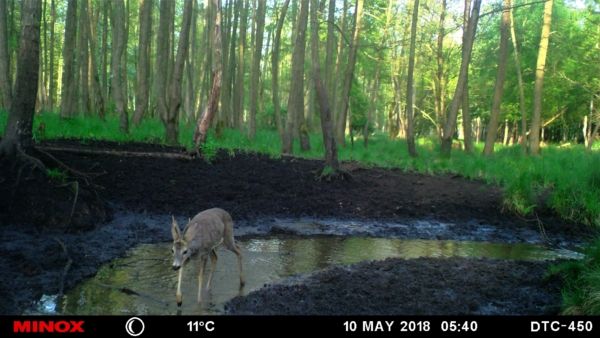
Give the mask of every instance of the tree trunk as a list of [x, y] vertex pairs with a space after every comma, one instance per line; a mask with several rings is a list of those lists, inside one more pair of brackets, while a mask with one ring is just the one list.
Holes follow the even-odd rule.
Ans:
[[463, 131], [464, 151], [467, 153], [473, 153], [473, 143], [472, 134], [473, 136], [472, 127], [472, 121], [470, 109], [469, 89], [468, 78], [468, 73], [465, 82], [465, 89], [463, 94], [462, 107], [463, 127]]
[[452, 142], [456, 127], [458, 110], [463, 100], [463, 95], [465, 88], [472, 48], [475, 36], [479, 15], [481, 0], [474, 0], [470, 17], [468, 21], [468, 27], [464, 34], [466, 34], [468, 38], [463, 40], [465, 41], [457, 85], [449, 109], [447, 116], [446, 123], [444, 127], [441, 145], [441, 155], [445, 157], [450, 157], [452, 146]]
[[325, 84], [327, 91], [329, 99], [333, 98], [333, 92], [335, 89], [335, 84], [334, 80], [335, 70], [334, 61], [336, 40], [335, 35], [335, 18], [336, 0], [329, 0], [328, 14], [327, 23], [327, 35], [326, 48], [325, 71]]
[[327, 91], [322, 82], [321, 75], [318, 40], [318, 31], [319, 29], [317, 13], [317, 0], [312, 0], [310, 13], [311, 23], [311, 51], [313, 75], [314, 86], [320, 111], [320, 116], [325, 154], [325, 165], [336, 171], [340, 168], [337, 155], [337, 147], [333, 128], [333, 124], [330, 111]]
[[89, 22], [87, 5], [89, 1], [85, 0], [83, 1], [79, 1], [78, 34], [77, 48], [79, 52], [78, 58], [79, 74], [78, 79], [79, 85], [78, 83], [79, 90], [78, 101], [79, 112], [88, 115], [90, 112], [88, 82], [89, 84], [88, 43], [88, 28]]
[[242, 0], [240, 21], [240, 29], [238, 45], [238, 64], [236, 80], [234, 87], [234, 117], [235, 115], [234, 126], [238, 129], [242, 130], [244, 109], [244, 85], [245, 63], [245, 50], [246, 44], [247, 24], [248, 8], [249, 4]]
[[406, 116], [407, 121], [406, 126], [406, 137], [408, 152], [411, 157], [417, 157], [415, 142], [413, 114], [414, 107], [413, 98], [414, 100], [413, 87], [414, 70], [415, 60], [415, 49], [418, 14], [419, 0], [414, 0], [411, 27], [409, 59], [407, 79], [407, 93]]
[[0, 0], [0, 89], [1, 97], [0, 108], [8, 109], [11, 105], [12, 91], [12, 87], [10, 73], [10, 55], [8, 51], [9, 36], [7, 30], [7, 7], [6, 0]]
[[104, 97], [108, 100], [110, 93], [110, 86], [108, 82], [108, 35], [109, 23], [110, 1], [106, 1], [103, 5], [103, 14], [102, 47], [102, 80], [104, 91]]
[[111, 79], [111, 91], [117, 114], [119, 115], [120, 119], [119, 127], [122, 132], [128, 133], [128, 120], [126, 100], [123, 87], [125, 84], [126, 69], [123, 65], [122, 60], [126, 45], [125, 24], [124, 16], [125, 14], [125, 8], [123, 0], [117, 0], [112, 2], [112, 16], [111, 20], [112, 32], [112, 44], [111, 67], [112, 76]]
[[533, 112], [530, 136], [529, 139], [529, 150], [532, 155], [538, 155], [540, 150], [540, 138], [541, 116], [542, 105], [543, 85], [545, 70], [545, 66], [549, 40], [551, 21], [553, 2], [553, 0], [549, 0], [545, 2], [544, 9], [544, 18], [536, 66], [534, 89], [534, 95]]
[[229, 49], [228, 56], [228, 64], [223, 71], [223, 85], [221, 91], [221, 108], [228, 127], [233, 127], [234, 123], [233, 102], [232, 94], [233, 92], [233, 85], [235, 76], [237, 59], [236, 50], [238, 25], [242, 3], [242, 2], [238, 0], [235, 4], [233, 11], [233, 19], [231, 31], [231, 35], [229, 41], [229, 45], [225, 44], [223, 47]]
[[503, 0], [503, 9], [500, 30], [500, 42], [498, 56], [498, 63], [497, 74], [494, 91], [493, 101], [490, 118], [487, 128], [487, 132], [485, 144], [483, 152], [484, 155], [491, 155], [494, 150], [494, 144], [496, 140], [500, 113], [500, 109], [503, 95], [508, 53], [508, 44], [510, 24], [510, 7], [512, 7], [512, 0]]
[[445, 116], [445, 87], [444, 66], [443, 43], [445, 35], [445, 27], [444, 27], [447, 5], [446, 0], [442, 0], [440, 18], [438, 26], [436, 57], [437, 69], [434, 83], [435, 103], [434, 101], [437, 119], [437, 132], [440, 138], [442, 135], [442, 127], [444, 124]]
[[355, 13], [354, 17], [355, 19], [355, 25], [349, 53], [348, 61], [344, 81], [344, 86], [341, 95], [341, 106], [339, 112], [337, 123], [337, 140], [340, 145], [345, 145], [345, 133], [347, 122], [348, 111], [350, 94], [353, 80], [358, 45], [362, 22], [363, 7], [364, 1], [362, 0], [356, 0]]
[[273, 43], [272, 56], [271, 60], [272, 62], [272, 98], [273, 102], [275, 123], [280, 137], [283, 140], [283, 128], [281, 119], [279, 89], [279, 67], [280, 59], [279, 61], [281, 35], [283, 26], [288, 9], [290, 0], [285, 0], [278, 18], [277, 21], [275, 35]]
[[213, 55], [212, 59], [213, 63], [212, 65], [213, 81], [209, 100], [203, 113], [198, 120], [195, 132], [194, 133], [194, 142], [197, 153], [199, 151], [206, 141], [208, 129], [217, 109], [220, 95], [222, 71], [222, 54], [221, 50], [222, 46], [221, 37], [221, 5], [220, 0], [211, 0], [209, 3], [213, 8], [215, 12], [213, 30], [213, 43], [212, 47]]
[[307, 22], [308, 18], [308, 0], [300, 0], [301, 6], [297, 24], [296, 38], [294, 46], [292, 58], [291, 79], [286, 124], [282, 146], [282, 154], [291, 154], [293, 149], [293, 144], [294, 132], [296, 128], [300, 129], [305, 128], [301, 123], [304, 113], [304, 66]]
[[149, 92], [150, 60], [151, 39], [152, 29], [152, 14], [153, 0], [141, 0], [139, 12], [140, 21], [139, 34], [138, 56], [137, 69], [137, 83], [136, 94], [135, 111], [133, 117], [133, 122], [136, 126], [139, 125], [148, 108]]
[[77, 100], [75, 95], [76, 89], [75, 74], [76, 30], [77, 0], [69, 0], [68, 3], [67, 14], [65, 28], [65, 37], [63, 47], [63, 68], [61, 92], [61, 117], [71, 117], [75, 115], [76, 105]]
[[49, 67], [49, 100], [48, 104], [49, 106], [49, 110], [54, 111], [55, 105], [56, 92], [55, 75], [55, 30], [56, 14], [56, 10], [55, 1], [51, 0], [51, 11], [50, 34], [50, 43], [49, 50], [50, 48]]
[[35, 103], [37, 92], [39, 64], [40, 36], [41, 1], [33, 0], [22, 0], [21, 30], [17, 63], [17, 71], [15, 85], [6, 127], [0, 146], [0, 157], [14, 157], [19, 153], [25, 153], [30, 152], [33, 145], [32, 127], [35, 110]]
[[185, 2], [185, 5], [181, 29], [176, 58], [169, 87], [168, 102], [168, 112], [166, 118], [164, 119], [166, 123], [166, 140], [168, 144], [178, 144], [178, 114], [181, 103], [181, 97], [182, 83], [185, 61], [186, 60], [189, 46], [189, 35], [193, 10], [193, 1], [189, 0]]
[[92, 91], [92, 100], [91, 98], [92, 107], [97, 110], [98, 116], [103, 120], [105, 116], [105, 101], [98, 69], [98, 64], [96, 56], [96, 24], [99, 13], [95, 17], [94, 19], [92, 2], [93, 1], [89, 0], [88, 9], [89, 7], [89, 32], [88, 37], [90, 50], [89, 54], [90, 82], [90, 87]]
[[255, 16], [256, 26], [254, 52], [252, 62], [250, 90], [250, 104], [248, 128], [248, 135], [250, 139], [254, 138], [256, 131], [256, 117], [258, 109], [258, 97], [260, 85], [260, 60], [262, 56], [262, 49], [263, 41], [266, 6], [266, 0], [258, 0], [258, 8]]
[[174, 15], [171, 12], [170, 0], [160, 0], [160, 13], [159, 24], [156, 43], [157, 49], [155, 72], [156, 76], [155, 95], [158, 115], [167, 129], [167, 125], [166, 118], [168, 109], [167, 102], [168, 74], [169, 63], [170, 54], [168, 46], [170, 45], [170, 38], [171, 36], [169, 30], [171, 18]]
[[525, 104], [525, 100], [524, 87], [521, 68], [520, 54], [519, 50], [516, 36], [515, 27], [512, 8], [510, 8], [509, 14], [511, 37], [513, 48], [513, 53], [516, 71], [517, 75], [519, 96], [519, 105], [521, 116], [521, 134], [519, 143], [521, 144], [523, 151], [527, 151], [527, 113]]

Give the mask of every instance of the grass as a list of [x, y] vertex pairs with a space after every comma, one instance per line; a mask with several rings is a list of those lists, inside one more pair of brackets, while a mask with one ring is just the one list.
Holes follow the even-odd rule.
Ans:
[[581, 260], [565, 262], [557, 265], [553, 265], [550, 269], [550, 273], [558, 275], [562, 277], [564, 282], [563, 284], [562, 295], [563, 306], [562, 310], [563, 314], [574, 315], [600, 315], [600, 239], [598, 239], [585, 249], [586, 258]]
[[[428, 139], [418, 139], [417, 146], [419, 157], [415, 159], [408, 157], [405, 141], [391, 140], [384, 135], [375, 135], [370, 138], [369, 147], [365, 148], [361, 139], [356, 140], [353, 147], [347, 141], [347, 147], [339, 147], [339, 159], [345, 161], [357, 161], [366, 165], [417, 171], [432, 174], [458, 174], [468, 178], [480, 180], [503, 187], [505, 192], [504, 207], [523, 215], [531, 215], [543, 202], [547, 204], [566, 221], [579, 222], [600, 227], [600, 155], [598, 151], [586, 152], [581, 145], [561, 147], [551, 145], [543, 148], [543, 155], [538, 157], [524, 156], [519, 147], [496, 145], [496, 152], [492, 157], [481, 156], [482, 144], [477, 144], [474, 154], [467, 154], [462, 151], [454, 151], [450, 159], [443, 159], [438, 156], [438, 143]], [[34, 137], [38, 139], [75, 138], [83, 140], [108, 140], [122, 142], [141, 142], [164, 143], [164, 125], [157, 119], [146, 119], [137, 127], [132, 126], [129, 134], [120, 133], [118, 125], [118, 118], [110, 115], [105, 121], [95, 117], [63, 119], [53, 112], [36, 115], [34, 123]], [[277, 132], [269, 130], [259, 130], [253, 140], [249, 140], [243, 132], [226, 128], [219, 139], [211, 132], [204, 147], [205, 156], [210, 159], [215, 156], [218, 149], [265, 153], [276, 159], [280, 156], [281, 143]], [[323, 158], [323, 146], [320, 134], [314, 133], [310, 137], [311, 151], [300, 152], [298, 143], [294, 143], [294, 153], [305, 158]], [[191, 148], [194, 125], [182, 123], [180, 125], [179, 144]], [[7, 113], [0, 112], [0, 133], [4, 131]], [[39, 126], [43, 122], [46, 130], [41, 132]]]

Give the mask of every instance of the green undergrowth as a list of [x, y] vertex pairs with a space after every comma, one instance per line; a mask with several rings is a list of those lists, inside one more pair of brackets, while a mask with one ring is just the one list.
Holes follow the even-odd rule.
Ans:
[[563, 279], [562, 298], [562, 310], [563, 314], [574, 315], [600, 315], [600, 238], [585, 248], [585, 258], [581, 260], [576, 260], [565, 262], [551, 266], [550, 271], [551, 274], [559, 275]]
[[[549, 207], [567, 221], [600, 226], [600, 155], [598, 141], [594, 151], [588, 152], [580, 145], [560, 147], [552, 145], [544, 147], [540, 157], [525, 156], [519, 146], [508, 146], [496, 145], [496, 152], [490, 157], [481, 156], [482, 144], [477, 144], [473, 155], [460, 150], [454, 150], [450, 159], [443, 159], [438, 156], [438, 142], [423, 138], [417, 141], [418, 158], [409, 158], [404, 140], [390, 140], [386, 135], [374, 135], [369, 138], [369, 146], [365, 146], [362, 138], [356, 138], [353, 146], [347, 138], [345, 147], [339, 147], [339, 158], [343, 161], [356, 161], [368, 166], [374, 166], [433, 174], [455, 174], [501, 186], [504, 190], [504, 207], [522, 215], [532, 215], [541, 207]], [[38, 140], [64, 138], [75, 138], [83, 140], [106, 140], [122, 142], [139, 142], [164, 143], [164, 125], [157, 119], [146, 119], [138, 126], [132, 125], [128, 134], [120, 133], [118, 117], [110, 116], [105, 120], [95, 117], [80, 117], [63, 119], [54, 113], [37, 114], [34, 123], [34, 137]], [[258, 130], [254, 139], [250, 141], [244, 132], [225, 128], [218, 139], [211, 130], [203, 152], [209, 160], [214, 157], [219, 149], [228, 150], [232, 155], [235, 151], [264, 153], [274, 158], [280, 158], [281, 141], [277, 132], [270, 130]], [[323, 147], [320, 133], [312, 133], [310, 138], [311, 150], [301, 152], [297, 141], [294, 145], [294, 154], [307, 158], [323, 158]], [[191, 149], [194, 125], [181, 122], [180, 127], [179, 144]], [[0, 132], [4, 132], [6, 113], [0, 112]], [[45, 126], [44, 131], [39, 127], [42, 122]]]

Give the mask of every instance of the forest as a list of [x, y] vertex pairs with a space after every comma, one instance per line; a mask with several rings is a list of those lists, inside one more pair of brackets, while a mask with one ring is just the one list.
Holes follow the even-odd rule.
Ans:
[[[44, 223], [48, 214], [16, 214], [47, 202], [29, 200], [41, 183], [49, 185], [38, 199], [51, 197], [64, 215], [52, 219], [56, 224], [79, 222], [82, 228], [110, 219], [110, 207], [96, 205], [101, 199], [142, 209], [159, 208], [161, 213], [191, 213], [196, 206], [172, 196], [180, 189], [190, 193], [199, 181], [210, 185], [216, 201], [227, 205], [239, 197], [242, 218], [279, 214], [369, 218], [418, 217], [493, 219], [492, 224], [508, 222], [569, 238], [597, 237], [600, 219], [600, 2], [595, 0], [43, 0], [0, 0], [0, 142], [1, 184], [17, 182], [1, 189], [6, 204], [0, 208], [0, 223]], [[600, 313], [600, 303], [588, 300], [600, 287], [594, 278], [600, 270], [581, 273], [588, 264], [570, 262], [550, 269], [572, 281], [563, 290], [563, 313]], [[155, 177], [156, 191], [164, 184], [171, 192], [151, 194], [156, 199], [142, 203], [127, 194], [148, 193], [128, 169]], [[211, 185], [211, 178], [221, 160], [238, 164], [230, 184], [220, 175], [221, 187]], [[202, 176], [186, 165], [178, 167], [174, 161], [191, 161], [199, 157], [205, 160], [197, 166], [216, 166]], [[423, 186], [416, 194], [423, 202], [411, 202], [411, 193], [402, 190], [404, 181]], [[250, 202], [249, 187], [257, 188], [258, 201], [278, 200], [266, 209]], [[600, 260], [600, 241], [585, 246], [589, 261]], [[131, 169], [123, 167], [110, 156], [122, 156]], [[251, 156], [274, 162], [268, 169]], [[115, 177], [95, 176], [98, 167]], [[278, 166], [299, 166], [292, 173]], [[316, 165], [298, 162], [319, 159]], [[365, 182], [384, 187], [378, 191]], [[405, 201], [392, 206], [387, 200]]]

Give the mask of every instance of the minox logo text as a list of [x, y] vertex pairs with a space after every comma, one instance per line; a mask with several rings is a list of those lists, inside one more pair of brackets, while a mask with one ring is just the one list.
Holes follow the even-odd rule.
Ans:
[[22, 321], [16, 320], [13, 323], [13, 333], [83, 333], [85, 332], [83, 327], [84, 321], [61, 320], [57, 321], [49, 320], [26, 320]]

